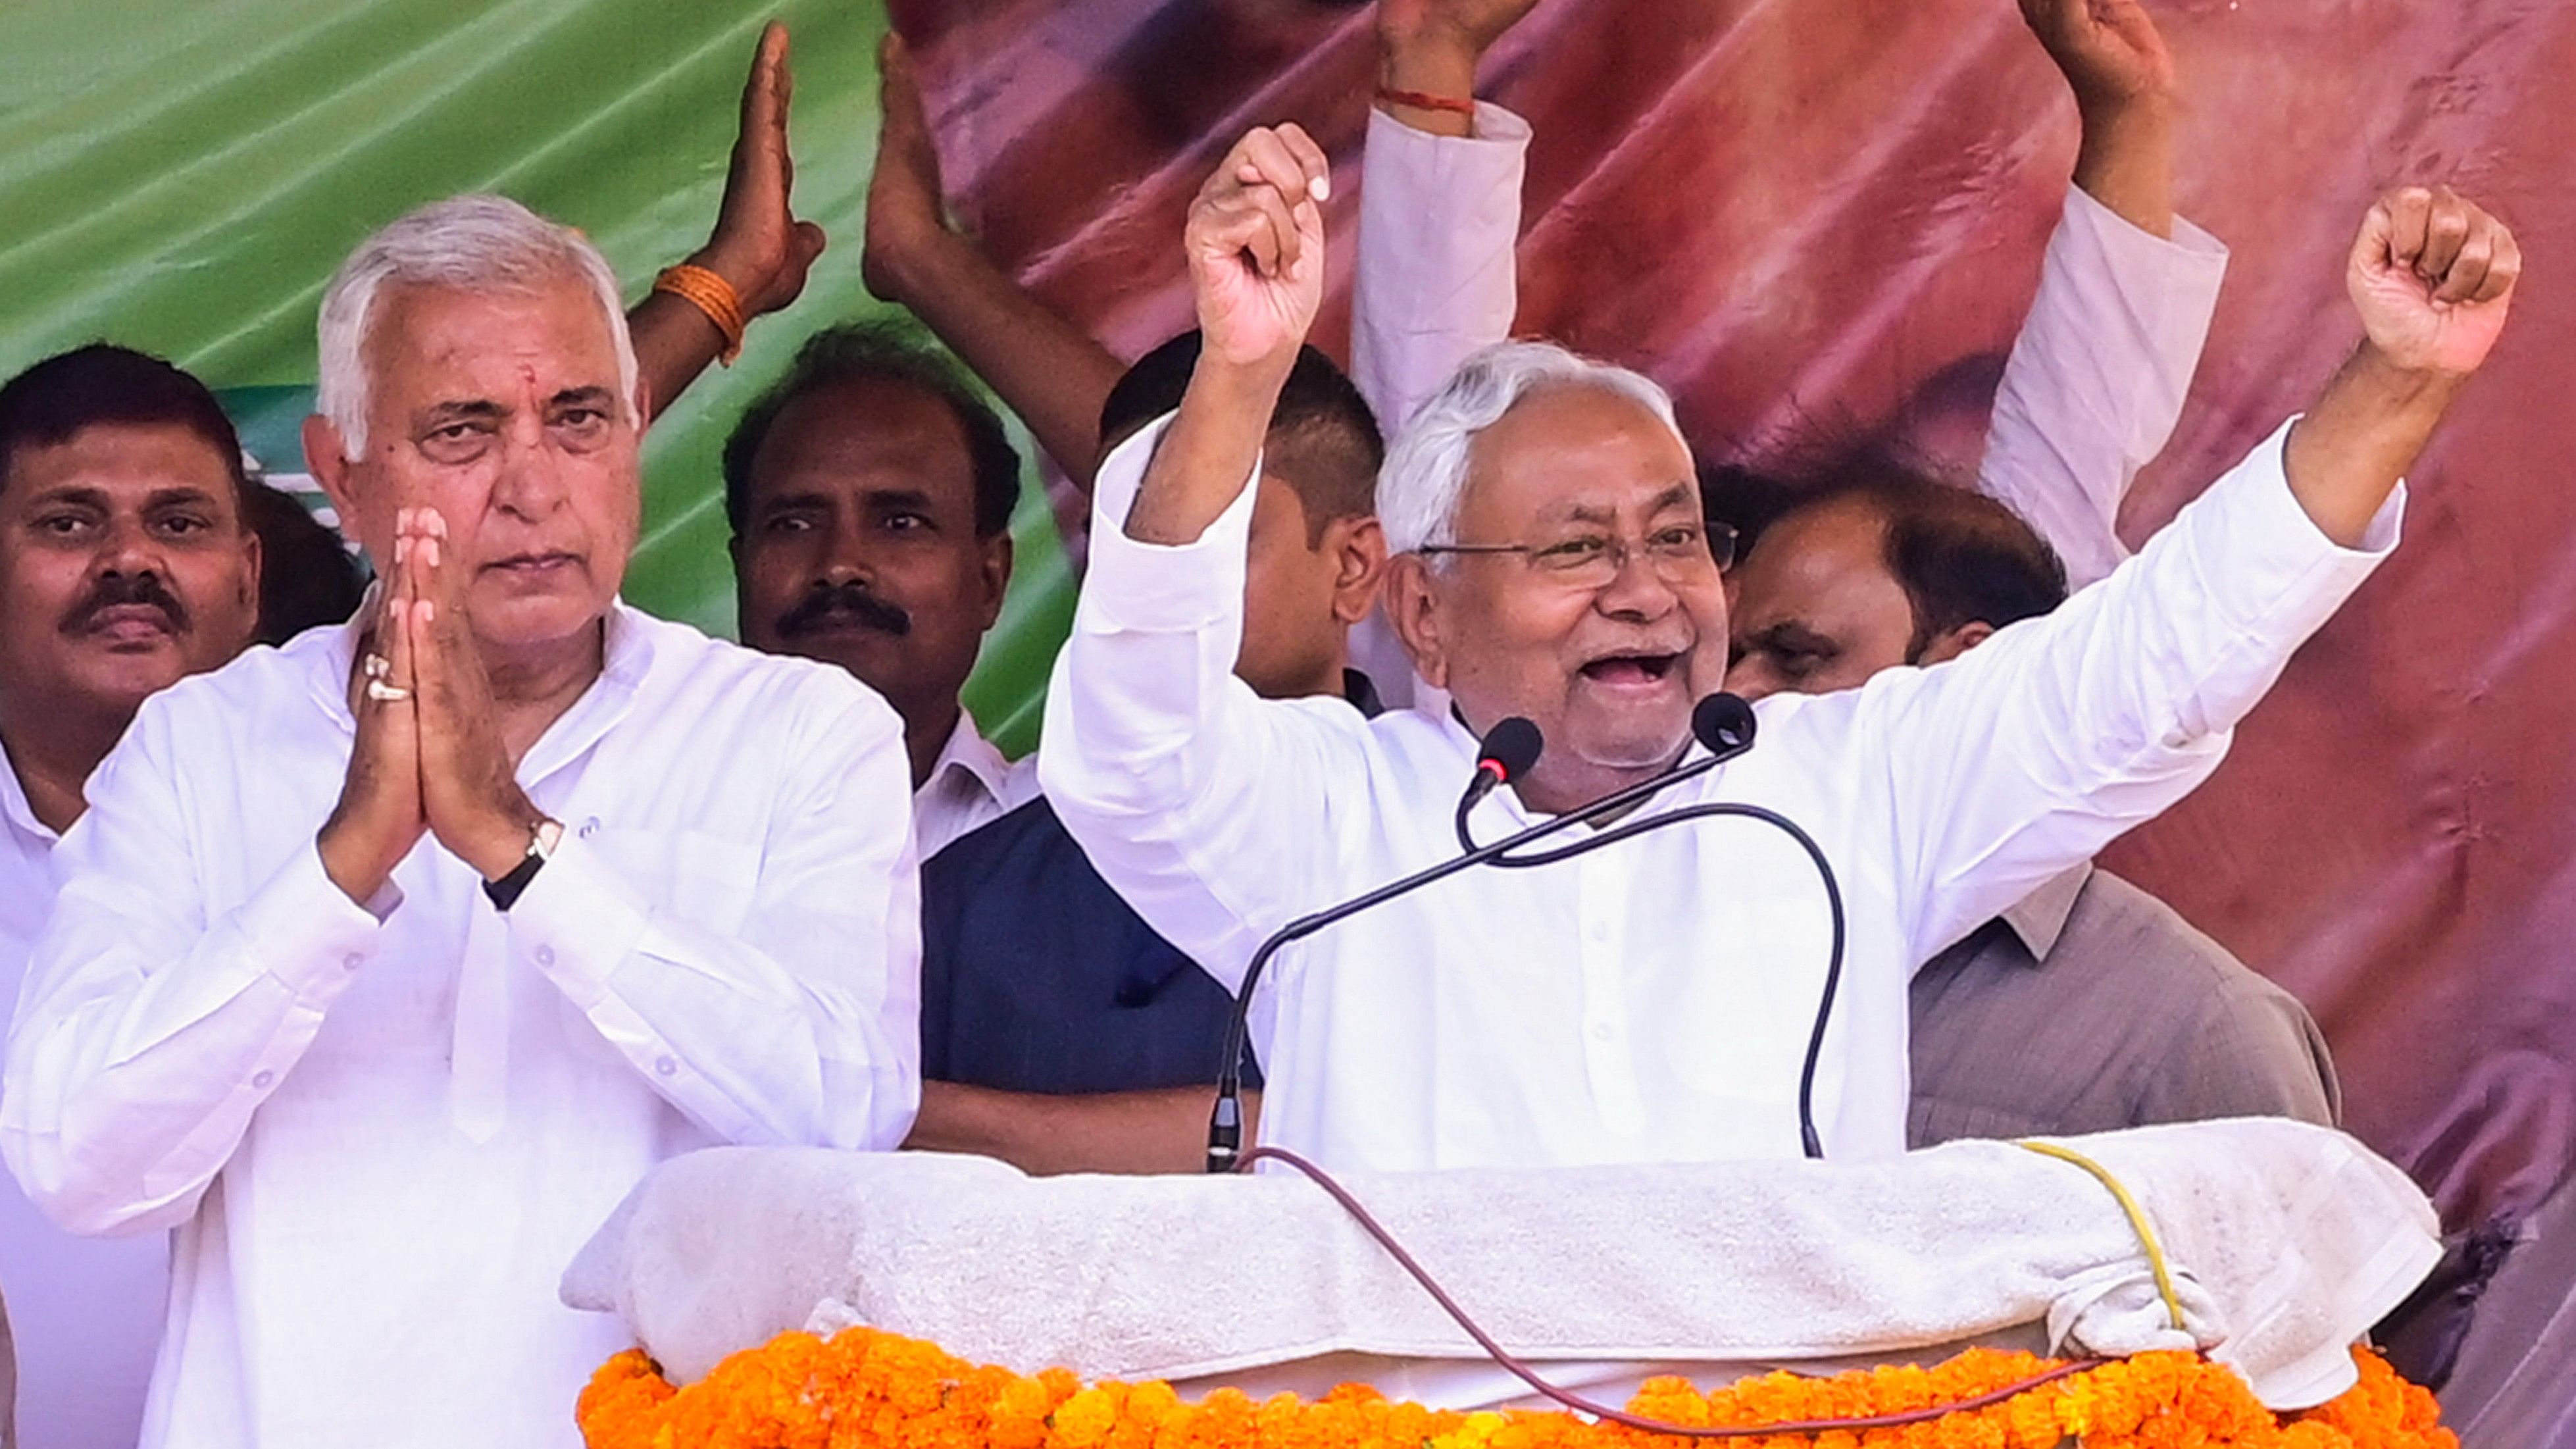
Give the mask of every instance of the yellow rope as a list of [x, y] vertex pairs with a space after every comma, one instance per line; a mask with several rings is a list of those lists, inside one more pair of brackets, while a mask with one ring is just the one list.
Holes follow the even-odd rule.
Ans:
[[2166, 1259], [2151, 1222], [2137, 1200], [2109, 1170], [2081, 1153], [2057, 1144], [2035, 1140], [2020, 1140], [2015, 1145], [2041, 1155], [2070, 1163], [2087, 1171], [2109, 1189], [2123, 1209], [2142, 1244], [2161, 1297], [2176, 1331], [2188, 1333]]

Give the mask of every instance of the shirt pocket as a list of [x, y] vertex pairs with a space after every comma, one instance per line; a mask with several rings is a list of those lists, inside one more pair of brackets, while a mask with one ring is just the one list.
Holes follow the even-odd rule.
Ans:
[[653, 910], [726, 937], [740, 936], [755, 901], [762, 855], [757, 846], [700, 831], [603, 826], [589, 837], [589, 844], [622, 879], [643, 895]]

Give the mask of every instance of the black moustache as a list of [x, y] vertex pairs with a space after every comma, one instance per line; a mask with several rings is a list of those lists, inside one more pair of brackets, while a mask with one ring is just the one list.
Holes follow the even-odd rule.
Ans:
[[156, 573], [106, 575], [79, 604], [66, 614], [59, 628], [65, 634], [76, 635], [88, 632], [103, 613], [112, 608], [129, 605], [146, 605], [160, 610], [173, 633], [186, 633], [191, 622], [187, 607], [169, 590]]
[[810, 632], [834, 615], [847, 615], [863, 625], [898, 638], [910, 633], [911, 619], [905, 610], [878, 599], [855, 585], [818, 587], [777, 623], [777, 633], [792, 638]]

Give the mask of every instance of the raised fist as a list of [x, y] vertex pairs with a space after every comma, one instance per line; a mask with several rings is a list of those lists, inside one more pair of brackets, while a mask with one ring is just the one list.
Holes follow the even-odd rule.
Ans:
[[2412, 371], [2465, 376], [2480, 367], [2503, 327], [2521, 266], [2519, 246], [2504, 223], [2446, 187], [2403, 187], [2387, 193], [2366, 215], [2348, 262], [2347, 285], [2372, 347], [2395, 366]]
[[2088, 107], [2115, 104], [2171, 93], [2175, 85], [2175, 66], [2159, 32], [2140, 0], [2018, 0], [2025, 21], [2064, 74], [2081, 105]]
[[1291, 362], [1313, 322], [1321, 301], [1325, 258], [1321, 202], [1329, 196], [1328, 162], [1320, 148], [1294, 123], [1254, 129], [1240, 140], [1202, 188], [1190, 209], [1184, 249], [1207, 353], [1235, 366]]

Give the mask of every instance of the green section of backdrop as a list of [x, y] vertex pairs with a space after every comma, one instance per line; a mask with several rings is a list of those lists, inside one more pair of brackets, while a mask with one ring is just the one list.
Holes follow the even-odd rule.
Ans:
[[[645, 537], [627, 584], [635, 604], [724, 633], [733, 625], [716, 462], [723, 437], [755, 387], [777, 373], [802, 336], [833, 320], [886, 312], [858, 283], [861, 202], [875, 138], [874, 47], [885, 23], [876, 4], [683, 0], [395, 0], [161, 4], [0, 1], [0, 376], [66, 347], [102, 337], [168, 355], [235, 399], [260, 398], [272, 413], [283, 394], [235, 390], [309, 387], [314, 375], [313, 318], [321, 287], [346, 251], [376, 226], [418, 203], [457, 192], [496, 189], [586, 231], [638, 295], [654, 271], [701, 245], [715, 213], [743, 81], [761, 23], [775, 13], [792, 29], [798, 211], [825, 226], [833, 242], [798, 305], [760, 325], [733, 371], [712, 370], [657, 422], [647, 446]], [[1019, 565], [1012, 598], [968, 695], [977, 717], [1014, 754], [1034, 741], [1038, 693], [1071, 611], [1070, 573], [1033, 475], [1016, 527]], [[302, 467], [252, 442], [273, 468]]]

